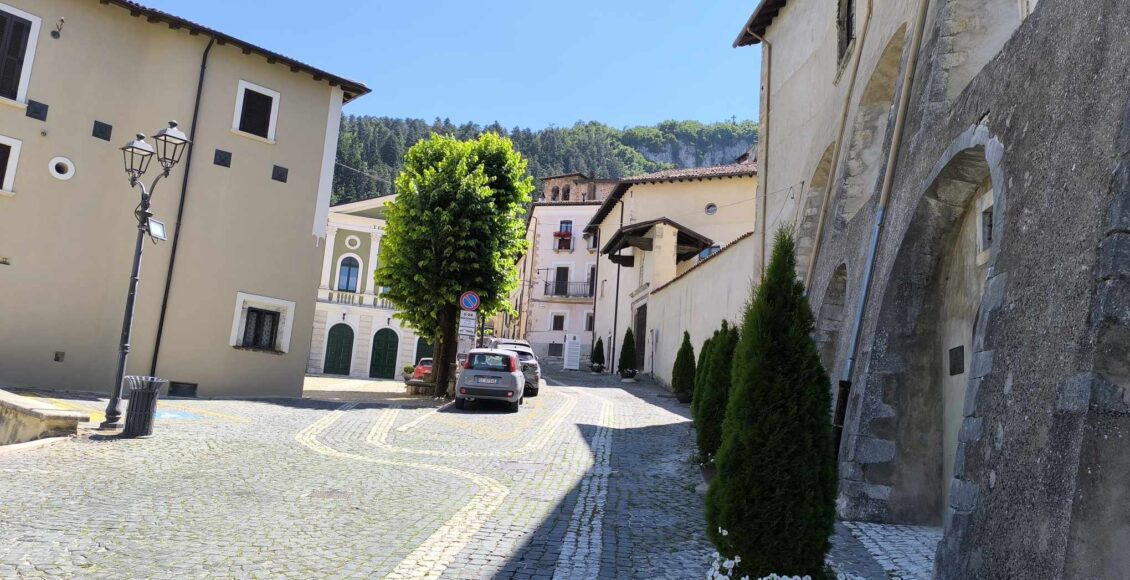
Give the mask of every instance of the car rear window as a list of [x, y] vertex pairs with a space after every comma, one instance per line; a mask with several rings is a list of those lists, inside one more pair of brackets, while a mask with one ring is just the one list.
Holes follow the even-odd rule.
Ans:
[[525, 362], [534, 360], [536, 358], [530, 353], [519, 351], [512, 351], [517, 354], [519, 361]]
[[470, 355], [469, 368], [473, 370], [509, 372], [509, 356], [500, 354], [480, 353], [475, 353]]
[[433, 362], [433, 359], [429, 358], [423, 358], [419, 361], [418, 365], [423, 366], [431, 366]]

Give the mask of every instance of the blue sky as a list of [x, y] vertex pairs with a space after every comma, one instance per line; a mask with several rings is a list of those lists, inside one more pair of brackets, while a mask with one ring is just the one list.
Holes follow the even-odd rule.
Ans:
[[760, 48], [731, 49], [731, 43], [755, 5], [755, 0], [365, 0], [321, 0], [315, 3], [282, 0], [140, 0], [145, 3], [366, 84], [374, 91], [346, 107], [346, 113], [425, 118], [446, 117], [457, 123], [469, 121], [527, 127], [568, 126], [579, 120], [596, 120], [618, 127], [653, 123], [671, 118], [708, 121], [757, 118]]

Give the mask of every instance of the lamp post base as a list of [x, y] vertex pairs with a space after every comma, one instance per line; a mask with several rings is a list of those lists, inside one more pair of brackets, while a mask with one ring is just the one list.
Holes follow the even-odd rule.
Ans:
[[125, 426], [121, 420], [116, 420], [114, 421], [105, 421], [100, 424], [97, 429], [102, 431], [117, 430], [121, 429]]

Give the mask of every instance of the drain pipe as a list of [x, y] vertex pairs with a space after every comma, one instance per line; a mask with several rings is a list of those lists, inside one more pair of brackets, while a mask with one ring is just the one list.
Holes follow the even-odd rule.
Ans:
[[841, 380], [850, 383], [854, 371], [860, 338], [863, 310], [869, 297], [877, 247], [884, 226], [886, 210], [890, 198], [894, 175], [897, 168], [898, 153], [902, 142], [913, 82], [917, 67], [928, 8], [929, 0], [920, 0], [907, 66], [901, 82], [899, 100], [892, 140], [888, 153], [884, 177], [869, 248], [859, 297], [853, 317], [853, 325], [849, 353]]
[[[178, 245], [189, 182], [195, 145], [191, 145], [188, 149], [184, 174], [182, 180], [181, 190], [173, 236], [169, 264], [167, 270], [150, 369], [149, 376], [157, 376], [156, 372], [166, 316], [174, 268], [176, 260]], [[209, 56], [216, 39], [211, 37], [202, 55], [189, 137], [190, 143], [194, 143], [206, 69]]]
[[[610, 350], [609, 364], [610, 374], [619, 371], [618, 364], [616, 361], [616, 345], [617, 333], [620, 290], [621, 264], [617, 263], [614, 303], [613, 310], [614, 314]], [[622, 197], [617, 201], [620, 205], [620, 227], [622, 230], [624, 219], [624, 204]]]
[[764, 46], [765, 79], [763, 103], [764, 101], [764, 110], [762, 115], [765, 120], [761, 125], [759, 139], [764, 144], [763, 153], [763, 159], [757, 159], [759, 178], [758, 182], [762, 192], [757, 219], [759, 223], [756, 229], [760, 230], [760, 247], [758, 265], [759, 279], [764, 276], [766, 260], [767, 235], [766, 228], [767, 198], [769, 190], [768, 185], [768, 173], [764, 170], [769, 164], [770, 144], [769, 140], [772, 67], [772, 45], [763, 37], [755, 33], [747, 26], [746, 31], [760, 43]]
[[855, 93], [858, 73], [873, 13], [873, 0], [868, 0], [867, 15], [860, 35], [848, 87], [848, 93], [843, 104], [837, 138], [835, 142], [831, 169], [832, 173], [826, 185], [822, 200], [816, 229], [811, 258], [805, 275], [804, 284], [806, 294], [812, 282], [820, 250], [827, 213], [830, 207], [830, 201], [839, 173], [839, 163], [841, 152], [845, 147], [843, 140], [845, 132], [850, 106]]

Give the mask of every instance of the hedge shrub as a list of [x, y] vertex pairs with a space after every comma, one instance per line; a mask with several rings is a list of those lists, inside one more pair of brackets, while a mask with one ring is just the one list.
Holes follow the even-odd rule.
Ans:
[[741, 557], [736, 576], [764, 577], [772, 573], [825, 578], [825, 558], [835, 519], [836, 468], [833, 456], [828, 379], [811, 336], [813, 316], [795, 272], [794, 242], [790, 231], [777, 232], [772, 259], [751, 304], [746, 308], [740, 339], [735, 352], [731, 388], [723, 428], [722, 442], [716, 458], [717, 471], [709, 487], [706, 505], [708, 533], [720, 553]]
[[605, 364], [604, 347], [601, 337], [598, 337], [593, 347], [591, 355], [591, 361], [593, 365], [598, 364], [603, 366]]
[[628, 328], [625, 333], [622, 346], [618, 360], [618, 364], [617, 371], [629, 369], [637, 370], [635, 342], [634, 336], [631, 328]]
[[702, 373], [702, 385], [696, 392], [697, 413], [695, 418], [699, 456], [703, 461], [708, 461], [716, 455], [721, 444], [723, 425], [731, 382], [731, 373], [734, 351], [739, 340], [738, 328], [729, 326], [724, 320], [721, 329], [715, 333], [708, 359], [704, 362], [705, 368]]
[[671, 385], [674, 392], [690, 396], [694, 388], [696, 369], [695, 356], [689, 333], [684, 331], [683, 340], [677, 352], [672, 371]]

